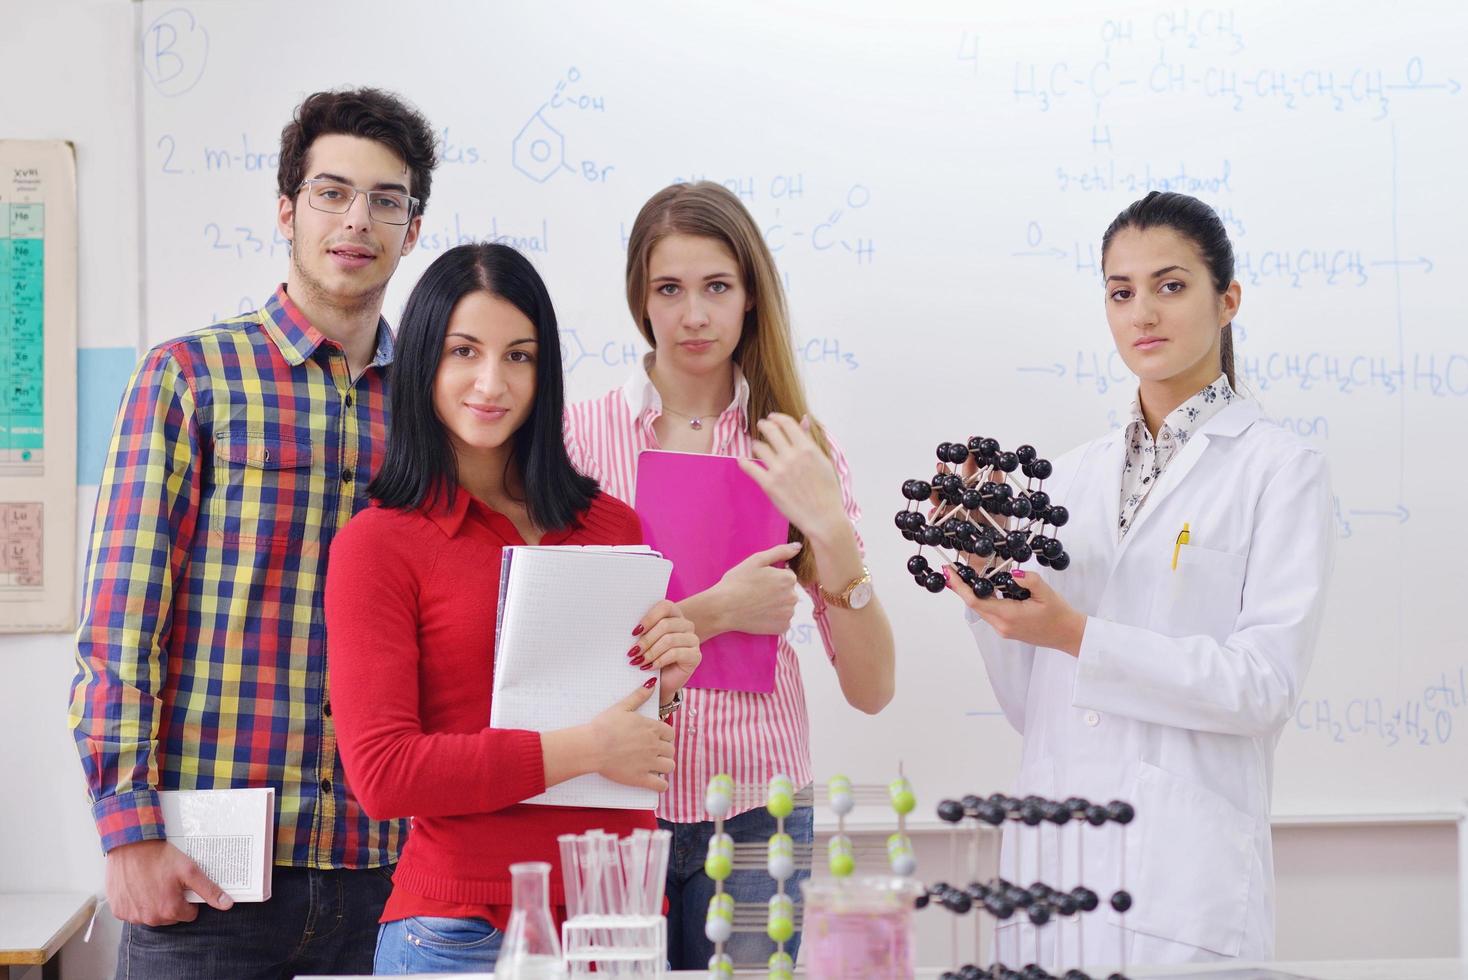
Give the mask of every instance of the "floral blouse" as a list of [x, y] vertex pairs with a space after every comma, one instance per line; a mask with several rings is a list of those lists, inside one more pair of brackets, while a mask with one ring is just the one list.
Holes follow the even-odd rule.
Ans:
[[1232, 389], [1224, 373], [1175, 409], [1165, 418], [1154, 441], [1145, 423], [1139, 395], [1133, 401], [1130, 421], [1126, 429], [1127, 450], [1120, 497], [1119, 538], [1124, 538], [1134, 521], [1137, 513], [1174, 455], [1203, 424], [1224, 407], [1241, 397]]

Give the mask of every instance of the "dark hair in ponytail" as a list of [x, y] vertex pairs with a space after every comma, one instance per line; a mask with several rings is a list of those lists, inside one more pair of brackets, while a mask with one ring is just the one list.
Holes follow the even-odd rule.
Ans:
[[[1234, 280], [1235, 259], [1232, 246], [1223, 223], [1213, 209], [1198, 199], [1179, 193], [1154, 191], [1130, 205], [1117, 216], [1106, 230], [1102, 239], [1102, 261], [1104, 266], [1106, 253], [1115, 235], [1128, 228], [1143, 230], [1154, 227], [1165, 227], [1192, 241], [1204, 258], [1215, 288], [1221, 296]], [[1221, 339], [1221, 367], [1231, 386], [1236, 388], [1231, 322], [1223, 328]]]

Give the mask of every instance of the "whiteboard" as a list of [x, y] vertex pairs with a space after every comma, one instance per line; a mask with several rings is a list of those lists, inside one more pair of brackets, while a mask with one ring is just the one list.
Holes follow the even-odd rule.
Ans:
[[1424, 813], [1457, 808], [1468, 769], [1468, 660], [1455, 616], [1465, 463], [1455, 457], [1468, 417], [1468, 347], [1465, 338], [1464, 160], [1468, 158], [1468, 10], [1445, 2], [1395, 8], [1387, 19], [1368, 3], [1092, 4], [1069, 0], [1046, 5], [813, 3], [678, 4], [294, 2], [142, 2], [137, 19], [148, 340], [157, 341], [260, 304], [285, 274], [287, 253], [273, 229], [277, 134], [300, 97], [314, 89], [371, 83], [406, 94], [436, 125], [444, 145], [420, 244], [393, 282], [385, 312], [394, 321], [412, 283], [432, 258], [458, 241], [491, 236], [523, 248], [545, 276], [562, 319], [570, 395], [588, 398], [624, 381], [643, 348], [621, 298], [625, 237], [640, 203], [666, 183], [705, 177], [727, 183], [760, 221], [787, 285], [811, 401], [851, 457], [871, 566], [898, 635], [898, 697], [884, 714], [869, 719], [845, 707], [807, 619], [791, 630], [806, 666], [817, 774], [886, 782], [901, 761], [923, 799], [1010, 787], [1019, 741], [999, 716], [956, 602], [915, 589], [902, 567], [909, 549], [891, 526], [902, 480], [929, 472], [935, 443], [980, 432], [1054, 456], [1124, 420], [1134, 386], [1108, 340], [1099, 281], [1099, 236], [1113, 215], [1152, 187], [1194, 192], [1220, 209], [1238, 249], [1244, 302], [1236, 329], [1241, 379], [1271, 414], [1326, 450], [1334, 466], [1340, 547], [1331, 605], [1303, 703], [1279, 745], [1275, 809], [1282, 814]]

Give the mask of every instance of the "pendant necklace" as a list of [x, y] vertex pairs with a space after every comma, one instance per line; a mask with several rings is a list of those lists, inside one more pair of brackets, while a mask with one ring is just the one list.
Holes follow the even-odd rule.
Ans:
[[690, 428], [696, 430], [701, 430], [703, 427], [703, 418], [711, 418], [714, 416], [692, 416], [663, 406], [663, 413], [670, 414], [688, 420]]

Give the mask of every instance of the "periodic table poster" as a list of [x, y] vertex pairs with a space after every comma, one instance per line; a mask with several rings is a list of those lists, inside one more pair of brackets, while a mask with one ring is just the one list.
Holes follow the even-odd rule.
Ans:
[[73, 145], [63, 141], [0, 140], [0, 633], [67, 631], [75, 628], [77, 257], [76, 163]]

